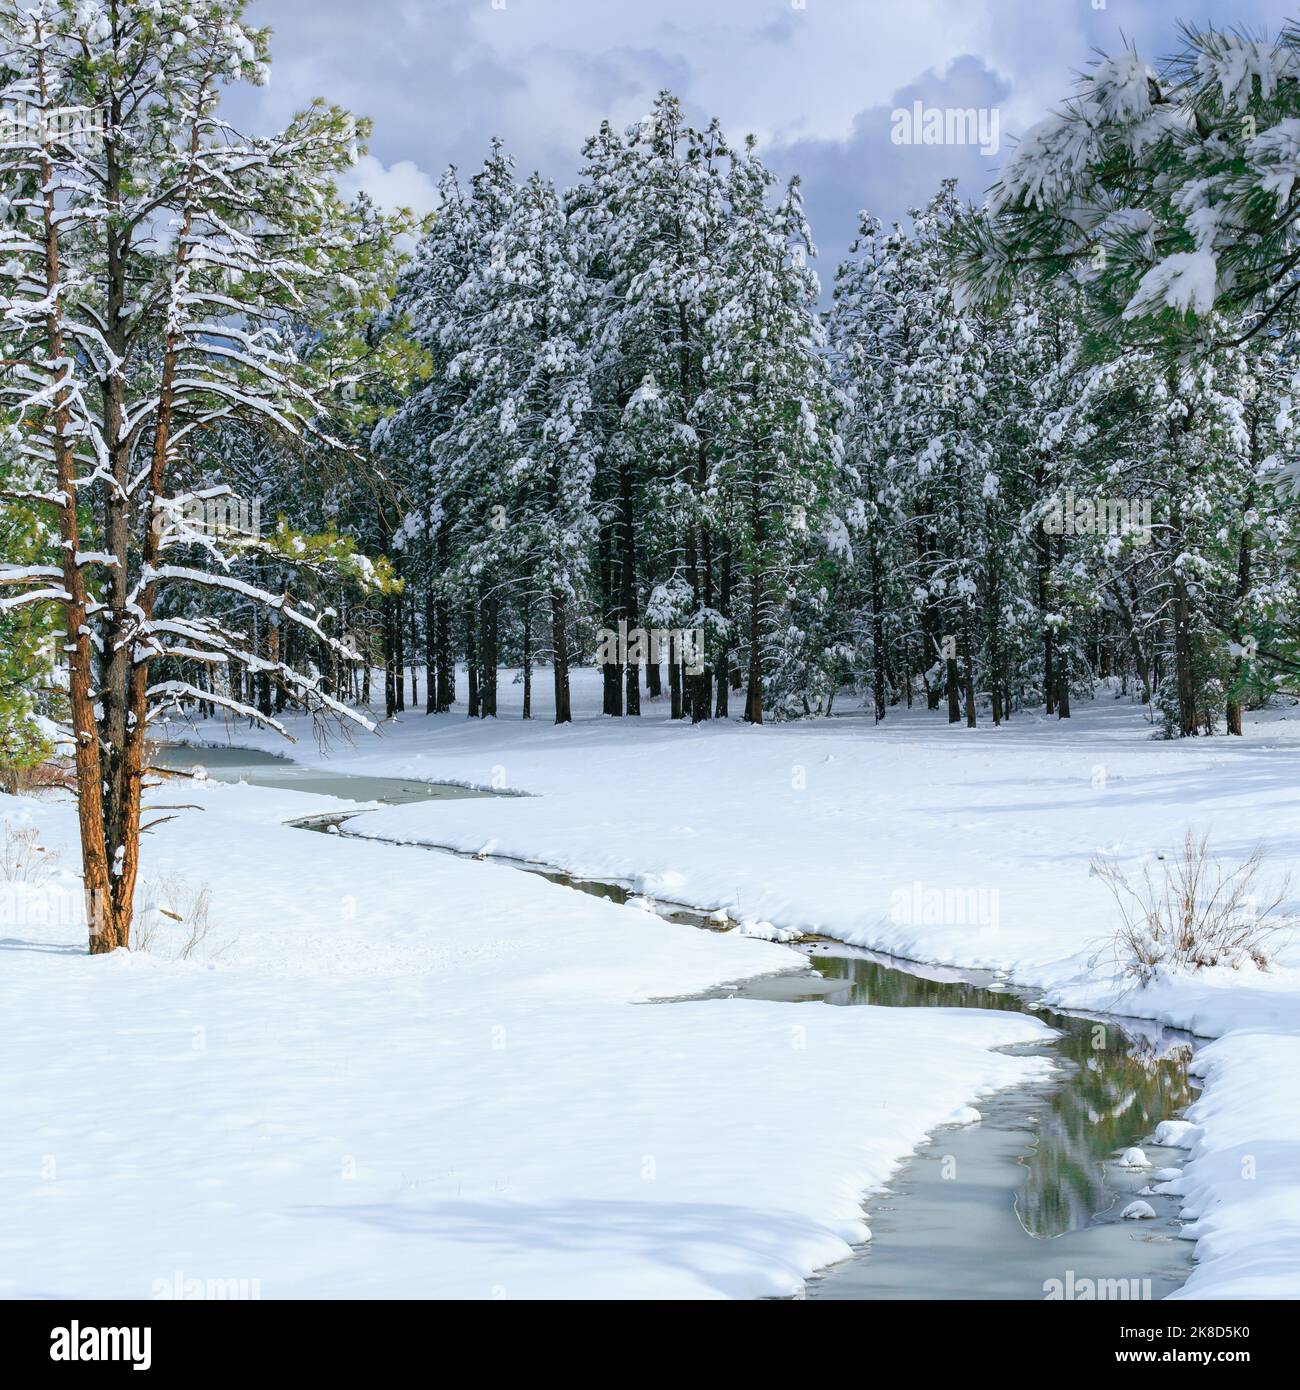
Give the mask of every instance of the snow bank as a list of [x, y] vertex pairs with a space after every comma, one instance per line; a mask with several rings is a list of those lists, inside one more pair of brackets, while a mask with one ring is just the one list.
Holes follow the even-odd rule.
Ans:
[[1263, 1029], [1234, 1032], [1202, 1048], [1193, 1064], [1205, 1083], [1201, 1098], [1189, 1109], [1189, 1119], [1200, 1127], [1199, 1133], [1166, 1133], [1165, 1142], [1192, 1143], [1191, 1158], [1179, 1180], [1185, 1216], [1193, 1221], [1185, 1233], [1197, 1240], [1197, 1266], [1177, 1298], [1300, 1298], [1300, 1037]]

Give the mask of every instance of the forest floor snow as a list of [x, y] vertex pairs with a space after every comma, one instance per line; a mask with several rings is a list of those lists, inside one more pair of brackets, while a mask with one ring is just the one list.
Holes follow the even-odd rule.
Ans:
[[[0, 1029], [11, 1063], [0, 1083], [0, 1199], [18, 1218], [0, 1229], [0, 1294], [148, 1294], [162, 1280], [256, 1280], [262, 1295], [739, 1296], [790, 1292], [862, 1235], [860, 1202], [929, 1131], [985, 1090], [1021, 1081], [1043, 1062], [989, 1050], [1044, 1035], [1028, 1015], [742, 1002], [639, 1004], [801, 964], [783, 945], [676, 925], [494, 865], [286, 828], [283, 821], [330, 806], [325, 797], [211, 784], [173, 799], [200, 802], [150, 837], [145, 872], [210, 884], [212, 931], [187, 961], [157, 951], [90, 960], [72, 915], [0, 933]], [[385, 806], [351, 822], [353, 833], [535, 859], [585, 877], [621, 878], [650, 894], [925, 960], [998, 969], [1058, 1005], [1150, 1017], [1217, 1038], [1197, 1059], [1207, 1086], [1192, 1112], [1192, 1160], [1179, 1181], [1200, 1242], [1186, 1296], [1300, 1296], [1300, 947], [1285, 938], [1270, 970], [1204, 971], [1138, 989], [1114, 970], [1114, 905], [1089, 867], [1099, 851], [1132, 863], [1176, 852], [1189, 826], [1230, 861], [1266, 844], [1266, 877], [1300, 855], [1300, 716], [1257, 716], [1242, 740], [1156, 741], [1141, 709], [1109, 698], [1080, 706], [1069, 724], [1027, 717], [973, 732], [921, 711], [765, 726], [671, 723], [657, 700], [639, 721], [601, 718], [595, 673], [575, 672], [575, 723], [551, 726], [542, 671], [532, 723], [518, 721], [519, 686], [503, 683], [499, 720], [408, 713], [379, 731], [317, 745], [303, 724], [290, 757], [330, 770], [513, 789], [529, 796]], [[33, 819], [72, 877], [74, 821], [66, 806], [1, 799], [0, 820]], [[213, 723], [171, 735], [285, 752], [275, 737]]]

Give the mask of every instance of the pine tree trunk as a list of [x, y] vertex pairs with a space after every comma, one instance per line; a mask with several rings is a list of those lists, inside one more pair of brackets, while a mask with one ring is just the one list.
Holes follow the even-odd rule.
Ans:
[[480, 716], [496, 718], [497, 712], [499, 605], [499, 597], [494, 588], [481, 602], [483, 621], [482, 682], [480, 694]]
[[715, 717], [721, 719], [729, 718], [729, 682], [731, 658], [730, 654], [732, 642], [730, 622], [733, 602], [732, 583], [732, 551], [729, 543], [724, 543], [721, 558], [721, 576], [719, 598], [719, 611], [726, 623], [724, 634], [719, 636], [719, 647], [714, 668], [714, 676], [716, 688]]
[[[620, 532], [621, 608], [629, 633], [639, 627], [637, 595], [637, 556], [635, 534], [631, 467], [625, 460], [620, 467]], [[630, 649], [625, 676], [625, 709], [628, 716], [639, 716], [641, 712], [640, 699], [640, 666], [632, 661]]]
[[[114, 911], [103, 810], [103, 776], [93, 694], [94, 682], [93, 652], [87, 622], [84, 576], [75, 559], [79, 549], [79, 532], [76, 505], [57, 508], [63, 585], [70, 599], [62, 605], [68, 657], [68, 693], [76, 776], [83, 887], [91, 955], [129, 946], [130, 918]], [[60, 490], [65, 498], [75, 498], [73, 445], [65, 392], [58, 391], [50, 418], [56, 442], [56, 474]], [[47, 332], [56, 360], [64, 351], [61, 327], [57, 327], [59, 310], [51, 307]], [[57, 292], [57, 277], [52, 277], [50, 292]]]
[[1180, 733], [1183, 737], [1193, 736], [1197, 731], [1196, 702], [1191, 635], [1191, 605], [1190, 596], [1181, 574], [1176, 573], [1174, 580], [1174, 602], [1173, 609], [1175, 676], [1178, 705]]
[[[419, 658], [422, 650], [420, 641], [419, 620], [416, 602], [412, 601], [405, 605], [408, 616], [408, 630], [410, 661], [411, 705], [412, 710], [419, 708]], [[427, 648], [425, 653], [425, 664], [427, 669]]]
[[[397, 712], [404, 712], [406, 707], [406, 682], [404, 633], [405, 625], [404, 617], [406, 605], [403, 592], [399, 590], [394, 597], [391, 614], [392, 628], [392, 644], [396, 706]], [[396, 563], [396, 571], [398, 579], [402, 578], [403, 563], [399, 553]]]
[[393, 599], [391, 594], [384, 594], [381, 607], [385, 704], [385, 718], [392, 719], [396, 712], [396, 689], [394, 669], [393, 612]]
[[435, 606], [437, 621], [437, 712], [449, 712], [456, 700], [455, 688], [456, 664], [453, 642], [451, 602], [447, 597], [440, 597]]
[[[272, 661], [288, 663], [287, 653], [282, 652], [281, 645], [288, 635], [283, 632], [277, 618], [273, 614], [268, 624], [268, 642], [269, 656]], [[274, 707], [277, 714], [283, 713], [285, 709], [286, 692], [283, 680], [277, 676], [274, 693]]]
[[554, 590], [551, 596], [555, 721], [557, 725], [572, 722], [569, 677], [567, 621], [564, 595]]
[[969, 620], [968, 616], [963, 619], [963, 682], [966, 713], [966, 723], [969, 728], [977, 728], [977, 718], [976, 695], [974, 675], [974, 656], [969, 635]]
[[[1046, 715], [1053, 715], [1056, 685], [1056, 675], [1054, 667], [1054, 629], [1049, 620], [1049, 599], [1051, 560], [1051, 538], [1040, 525], [1035, 535], [1035, 546], [1037, 562], [1037, 591], [1039, 618], [1043, 634], [1043, 696]], [[1037, 487], [1041, 490], [1044, 484], [1044, 470], [1040, 465], [1035, 480]]]
[[1059, 720], [1071, 718], [1070, 699], [1070, 687], [1071, 675], [1067, 648], [1062, 648], [1060, 655], [1058, 681], [1057, 710]]
[[758, 473], [756, 468], [750, 478], [750, 505], [752, 552], [748, 573], [749, 621], [749, 663], [744, 718], [750, 724], [763, 724], [762, 620], [763, 566], [766, 547], [766, 527]]
[[522, 607], [522, 638], [523, 684], [522, 719], [531, 720], [532, 664], [532, 603], [530, 597], [525, 597]]
[[750, 574], [749, 630], [749, 664], [744, 719], [751, 724], [763, 724], [762, 693], [761, 591], [757, 576]]
[[439, 711], [439, 658], [436, 608], [433, 582], [431, 574], [426, 583], [424, 593], [426, 712], [429, 716]]
[[871, 584], [873, 663], [873, 694], [875, 722], [879, 723], [885, 718], [887, 679], [883, 613], [882, 605], [880, 557], [877, 547], [873, 545], [871, 551]]
[[716, 691], [714, 718], [725, 719], [729, 717], [728, 654], [724, 645], [719, 651], [713, 673], [713, 677]]
[[[610, 521], [601, 524], [599, 543], [599, 571], [601, 578], [602, 621], [605, 632], [615, 634], [619, 632], [620, 607], [616, 577], [615, 543]], [[623, 689], [620, 663], [616, 660], [601, 662], [603, 705], [603, 713], [608, 717], [621, 717], [623, 713]]]
[[[712, 714], [712, 670], [706, 659], [702, 671], [692, 679], [694, 687], [691, 708], [692, 723], [707, 721]], [[711, 533], [708, 525], [702, 525], [699, 558], [701, 568], [699, 594], [705, 611], [713, 608]]]
[[[454, 704], [456, 697], [455, 685], [456, 667], [452, 626], [452, 610], [449, 598], [441, 588], [435, 606], [437, 629], [437, 712], [448, 712]], [[440, 522], [435, 543], [435, 561], [439, 577], [444, 576], [448, 567], [448, 543], [444, 526]]]
[[1135, 672], [1143, 685], [1143, 704], [1150, 705], [1154, 688], [1151, 662], [1143, 651], [1137, 632], [1134, 616], [1138, 606], [1138, 596], [1135, 583], [1130, 575], [1127, 581], [1127, 603], [1122, 593], [1116, 593], [1121, 618]]
[[[273, 715], [270, 681], [268, 671], [262, 670], [257, 675], [258, 695], [258, 710], [265, 718]], [[261, 638], [258, 650], [263, 659], [270, 659], [271, 651], [271, 641], [268, 622], [260, 625]]]
[[[1229, 699], [1226, 706], [1226, 732], [1233, 736], [1243, 736], [1242, 705], [1238, 700]], [[1233, 664], [1239, 673], [1240, 667], [1240, 661]]]
[[477, 637], [478, 618], [473, 604], [468, 602], [464, 611], [466, 658], [468, 681], [468, 718], [480, 718], [480, 694]]
[[[1232, 637], [1239, 649], [1244, 639], [1241, 616], [1243, 606], [1251, 585], [1251, 545], [1249, 528], [1243, 525], [1239, 540], [1236, 597]], [[1226, 729], [1229, 736], [1243, 736], [1242, 704], [1240, 698], [1240, 687], [1244, 672], [1244, 661], [1239, 653], [1233, 660], [1229, 680], [1229, 696], [1226, 708]], [[1253, 485], [1248, 491], [1246, 506], [1250, 507], [1254, 501]], [[1252, 448], [1252, 459], [1254, 456], [1255, 425], [1253, 421], [1251, 426]]]

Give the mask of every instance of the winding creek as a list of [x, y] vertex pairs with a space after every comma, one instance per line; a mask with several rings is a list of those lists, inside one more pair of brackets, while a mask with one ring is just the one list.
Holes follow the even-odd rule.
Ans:
[[[1059, 1034], [1047, 1043], [1010, 1050], [1050, 1057], [1056, 1064], [1050, 1077], [986, 1097], [978, 1103], [979, 1123], [941, 1127], [866, 1205], [872, 1236], [853, 1256], [809, 1281], [806, 1296], [813, 1299], [968, 1298], [1043, 1299], [1049, 1291], [1086, 1298], [1105, 1280], [1108, 1297], [1161, 1298], [1182, 1285], [1192, 1266], [1192, 1243], [1180, 1237], [1177, 1199], [1150, 1191], [1153, 1171], [1181, 1167], [1186, 1153], [1148, 1142], [1158, 1122], [1179, 1117], [1194, 1095], [1187, 1068], [1196, 1041], [1189, 1035], [1136, 1019], [1052, 1012], [1035, 1004], [1034, 995], [988, 973], [919, 964], [817, 938], [795, 944], [807, 958], [807, 968], [717, 988], [700, 997], [766, 999], [834, 1006], [937, 1007], [1034, 1011]], [[314, 770], [270, 754], [234, 749], [171, 745], [156, 750], [155, 765], [184, 772], [199, 763], [218, 779], [388, 804], [487, 796], [493, 792], [451, 785]], [[624, 883], [577, 879], [549, 866], [492, 856], [562, 886], [622, 902], [639, 895]], [[717, 930], [708, 914], [680, 903], [654, 902], [655, 912], [670, 920]], [[364, 811], [306, 817], [300, 827], [373, 839], [342, 827]], [[1119, 1213], [1139, 1195], [1156, 1210], [1154, 1219], [1124, 1220]], [[1118, 1155], [1135, 1144], [1144, 1147], [1151, 1169], [1125, 1169]], [[474, 857], [440, 846], [407, 846]]]

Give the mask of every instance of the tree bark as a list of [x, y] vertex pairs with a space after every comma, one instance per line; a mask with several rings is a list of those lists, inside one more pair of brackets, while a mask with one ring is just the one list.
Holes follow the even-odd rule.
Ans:
[[966, 722], [968, 727], [973, 728], [977, 727], [977, 718], [976, 695], [974, 675], [974, 657], [969, 632], [969, 614], [963, 618], [963, 680]]
[[468, 682], [468, 718], [480, 718], [480, 697], [479, 670], [477, 646], [477, 629], [478, 621], [474, 605], [467, 602], [464, 612], [464, 617]]
[[872, 667], [873, 698], [875, 722], [879, 723], [885, 718], [887, 680], [880, 556], [877, 547], [872, 543], [870, 568], [871, 578], [872, 627], [873, 660]]
[[567, 621], [565, 598], [559, 591], [553, 590], [551, 596], [555, 724], [566, 724], [572, 721], [569, 676]]
[[424, 593], [426, 714], [430, 715], [438, 712], [439, 702], [439, 691], [438, 664], [439, 660], [436, 609], [433, 581], [431, 573], [426, 580]]
[[397, 697], [394, 664], [395, 659], [394, 642], [393, 596], [385, 593], [381, 604], [385, 698], [385, 718], [392, 719], [397, 711]]
[[761, 589], [756, 577], [751, 575], [749, 614], [749, 663], [744, 720], [753, 724], [763, 724], [762, 693], [761, 608]]
[[[615, 542], [612, 532], [613, 523], [607, 521], [601, 524], [599, 544], [599, 569], [601, 580], [602, 619], [605, 633], [617, 634], [619, 630], [620, 608], [615, 572], [617, 565], [615, 557]], [[623, 713], [623, 689], [620, 663], [616, 660], [601, 662], [603, 702], [603, 713], [609, 717], [621, 717]]]
[[[639, 626], [637, 594], [637, 553], [635, 533], [631, 466], [625, 459], [620, 466], [620, 552], [621, 607], [629, 634]], [[640, 699], [640, 666], [632, 661], [630, 649], [626, 668], [624, 707], [628, 716], [639, 716], [641, 712]]]
[[531, 596], [525, 596], [522, 607], [522, 640], [523, 684], [522, 720], [531, 720], [532, 668], [532, 605]]
[[[440, 585], [435, 607], [437, 626], [437, 712], [445, 712], [451, 710], [456, 698], [455, 683], [456, 667], [452, 626], [452, 611], [450, 599]], [[440, 522], [435, 541], [435, 561], [439, 578], [445, 576], [448, 566], [448, 542], [444, 524]]]
[[481, 647], [481, 661], [482, 673], [479, 693], [481, 718], [496, 717], [497, 711], [498, 628], [499, 598], [494, 588], [489, 590], [486, 586], [480, 590], [480, 612], [482, 624]]
[[[1242, 607], [1250, 590], [1251, 580], [1251, 538], [1249, 529], [1243, 522], [1238, 548], [1236, 599], [1232, 632], [1233, 642], [1240, 648], [1244, 638], [1242, 622]], [[1226, 729], [1229, 736], [1243, 736], [1243, 714], [1240, 696], [1240, 686], [1244, 672], [1244, 662], [1240, 650], [1231, 664], [1229, 692], [1226, 708]], [[1254, 486], [1247, 491], [1246, 510], [1254, 504]], [[1255, 456], [1255, 422], [1251, 422], [1252, 460]]]

